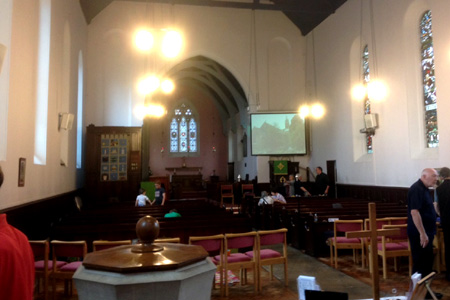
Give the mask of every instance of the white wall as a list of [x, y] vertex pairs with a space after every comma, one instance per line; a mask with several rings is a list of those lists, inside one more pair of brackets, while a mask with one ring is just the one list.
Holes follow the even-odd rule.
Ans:
[[[47, 144], [47, 161], [45, 165], [33, 165], [34, 147], [34, 135], [38, 46], [39, 1], [33, 0], [14, 0], [12, 3], [11, 26], [8, 31], [12, 39], [8, 48], [9, 68], [3, 68], [2, 75], [9, 79], [9, 89], [0, 89], [0, 97], [9, 99], [8, 106], [7, 140], [0, 140], [1, 145], [6, 145], [6, 159], [0, 161], [5, 176], [5, 180], [0, 191], [0, 209], [18, 205], [75, 190], [76, 186], [76, 166], [75, 161], [76, 141], [75, 130], [70, 131], [68, 141], [69, 150], [67, 167], [60, 166], [61, 134], [58, 130], [58, 115], [61, 104], [62, 90], [63, 40], [65, 24], [67, 22], [71, 34], [70, 65], [68, 96], [69, 102], [67, 106], [71, 113], [76, 113], [77, 87], [78, 54], [80, 50], [85, 51], [86, 37], [86, 24], [77, 0], [57, 1], [52, 1], [52, 12], [50, 50], [49, 94]], [[18, 187], [18, 166], [20, 157], [26, 158], [26, 166], [25, 187]]]
[[[144, 102], [144, 97], [136, 92], [137, 80], [147, 72], [163, 74], [180, 62], [194, 56], [200, 55], [213, 59], [229, 70], [237, 79], [249, 97], [250, 112], [271, 110], [276, 111], [296, 111], [304, 97], [304, 53], [305, 39], [297, 28], [281, 12], [267, 11], [255, 11], [258, 68], [258, 77], [251, 63], [252, 15], [251, 10], [176, 5], [150, 4], [135, 2], [115, 1], [93, 19], [88, 28], [88, 58], [86, 118], [86, 124], [92, 123], [98, 126], [139, 126], [143, 123], [133, 115], [133, 107]], [[132, 43], [133, 35], [137, 28], [144, 25], [155, 28], [163, 28], [174, 23], [184, 36], [185, 45], [182, 54], [174, 60], [167, 60], [157, 54], [145, 55], [136, 51]], [[268, 163], [269, 157], [250, 157], [251, 149], [248, 149], [249, 156], [244, 159], [236, 147], [242, 143], [235, 142], [230, 154], [235, 164], [235, 175], [239, 174], [243, 177], [248, 173], [251, 179], [257, 176], [260, 182], [269, 182]], [[235, 141], [240, 141], [240, 136], [234, 136]], [[241, 124], [233, 124], [238, 129]], [[258, 84], [254, 81], [257, 76]], [[257, 98], [257, 85], [259, 93]]]
[[[419, 178], [421, 170], [426, 167], [437, 168], [450, 165], [450, 144], [449, 139], [450, 121], [445, 114], [450, 108], [449, 96], [450, 88], [447, 83], [450, 79], [450, 38], [448, 31], [450, 20], [447, 16], [450, 9], [450, 1], [400, 0], [395, 1], [385, 0], [373, 1], [377, 66], [378, 70], [374, 70], [372, 40], [370, 33], [369, 1], [349, 0], [314, 31], [315, 39], [318, 96], [326, 106], [328, 113], [324, 119], [313, 122], [312, 133], [313, 148], [311, 166], [324, 165], [326, 160], [337, 160], [337, 179], [339, 183], [378, 185], [383, 186], [409, 186]], [[425, 149], [423, 128], [421, 72], [419, 34], [419, 22], [426, 9], [432, 9], [437, 92], [438, 122], [440, 145], [438, 149]], [[379, 127], [373, 139], [374, 154], [363, 154], [365, 140], [359, 129], [363, 128], [363, 104], [351, 99], [350, 90], [354, 84], [361, 82], [361, 45], [369, 44], [371, 75], [375, 72], [388, 84], [388, 97], [382, 102], [372, 102], [372, 112], [379, 114]], [[362, 36], [360, 33], [361, 3], [363, 7], [363, 15]]]

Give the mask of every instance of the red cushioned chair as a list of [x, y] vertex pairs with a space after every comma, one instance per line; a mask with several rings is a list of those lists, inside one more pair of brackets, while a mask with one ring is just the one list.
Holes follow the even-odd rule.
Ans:
[[[53, 261], [49, 259], [49, 244], [48, 240], [30, 240], [29, 242], [33, 252], [35, 260], [35, 264], [36, 288], [36, 293], [39, 293], [41, 283], [41, 279], [43, 280], [44, 294], [44, 299], [47, 300], [48, 298], [48, 285], [49, 277], [52, 272], [53, 268]], [[66, 262], [60, 261], [56, 261], [56, 268], [59, 268], [66, 264]]]
[[383, 269], [383, 278], [386, 279], [387, 277], [387, 258], [394, 257], [394, 268], [396, 272], [398, 270], [397, 261], [396, 257], [405, 256], [409, 258], [409, 273], [411, 276], [412, 264], [412, 260], [410, 248], [408, 239], [407, 230], [407, 224], [403, 224], [399, 225], [384, 225], [382, 229], [399, 229], [400, 231], [399, 235], [383, 236], [382, 238], [382, 242], [377, 244], [378, 250], [378, 255], [382, 257]]
[[[53, 240], [51, 242], [52, 248], [53, 266], [53, 270], [51, 276], [53, 284], [53, 297], [55, 300], [56, 294], [56, 279], [63, 279], [65, 284], [64, 285], [64, 291], [67, 296], [68, 290], [72, 296], [73, 286], [72, 281], [72, 277], [82, 262], [87, 253], [87, 245], [85, 241], [63, 241]], [[67, 263], [59, 268], [57, 268], [57, 258], [63, 258], [67, 259]], [[73, 259], [77, 259], [76, 261], [72, 261]]]
[[[262, 266], [266, 265], [270, 265], [270, 277], [273, 281], [273, 265], [278, 264], [284, 264], [284, 270], [285, 286], [288, 286], [287, 258], [287, 244], [286, 235], [287, 231], [286, 227], [281, 229], [262, 231], [257, 231], [257, 240], [259, 252], [259, 261], [258, 276], [259, 290], [261, 290], [261, 278], [260, 274]], [[282, 244], [282, 253], [273, 249], [269, 248], [269, 246], [279, 245]], [[250, 251], [245, 254], [254, 257], [254, 251]]]
[[[225, 239], [224, 246], [226, 250], [236, 249], [238, 250], [252, 248], [253, 252], [257, 254], [251, 257], [243, 253], [234, 253], [230, 251], [227, 255], [223, 255], [224, 265], [224, 274], [228, 275], [228, 270], [235, 271], [239, 271], [240, 275], [240, 281], [241, 285], [247, 283], [247, 270], [249, 269], [253, 270], [253, 281], [255, 294], [258, 290], [258, 282], [259, 252], [257, 241], [257, 232], [248, 232], [246, 233], [235, 233], [225, 234]], [[229, 292], [228, 280], [228, 276], [225, 276], [225, 296], [228, 296]]]
[[[217, 267], [217, 271], [219, 272], [220, 276], [220, 292], [223, 297], [223, 280], [224, 276], [223, 267], [224, 243], [224, 234], [217, 234], [219, 235], [207, 236], [191, 236], [189, 239], [189, 244], [202, 246], [211, 256], [210, 258]], [[214, 285], [215, 288], [215, 282]]]
[[[363, 220], [336, 220], [334, 223], [334, 237], [329, 239], [330, 251], [330, 261], [333, 265], [333, 259], [335, 268], [337, 268], [337, 249], [353, 249], [354, 257], [355, 262], [356, 260], [356, 255], [355, 250], [361, 250], [363, 253], [363, 240], [359, 238], [347, 238], [341, 235], [347, 232], [354, 231], [361, 231], [363, 228]], [[365, 256], [362, 252], [362, 258]]]

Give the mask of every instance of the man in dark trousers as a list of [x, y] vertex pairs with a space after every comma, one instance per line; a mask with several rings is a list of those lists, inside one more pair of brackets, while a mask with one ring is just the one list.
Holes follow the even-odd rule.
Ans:
[[439, 175], [444, 181], [438, 186], [436, 190], [438, 203], [438, 211], [440, 215], [440, 221], [443, 231], [444, 236], [445, 258], [445, 262], [447, 267], [446, 274], [446, 279], [450, 282], [450, 169], [444, 166], [440, 171]]
[[[436, 233], [436, 211], [434, 207], [433, 198], [428, 188], [436, 185], [438, 177], [437, 171], [431, 168], [423, 169], [420, 179], [411, 186], [407, 194], [408, 204], [408, 223], [407, 228], [411, 249], [411, 253], [413, 261], [413, 268], [412, 273], [419, 272], [423, 278], [432, 272], [433, 262], [433, 240]], [[426, 299], [433, 299], [427, 293]], [[435, 294], [439, 299], [443, 296]]]

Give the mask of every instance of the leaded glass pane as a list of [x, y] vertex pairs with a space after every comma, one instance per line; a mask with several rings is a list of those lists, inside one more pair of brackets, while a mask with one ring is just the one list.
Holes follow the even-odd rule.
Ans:
[[[368, 85], [370, 81], [369, 55], [368, 46], [366, 45], [363, 51], [362, 56], [363, 76], [363, 80], [366, 91], [368, 89]], [[364, 101], [364, 114], [370, 114], [371, 112], [370, 100], [368, 96], [368, 93], [366, 93]], [[368, 134], [366, 134], [366, 143], [367, 153], [373, 153], [372, 140], [372, 136]]]
[[170, 152], [178, 152], [178, 123], [176, 119], [174, 118], [173, 118], [170, 125]]
[[431, 11], [427, 11], [424, 15], [420, 23], [421, 41], [422, 69], [425, 116], [425, 131], [427, 143], [427, 147], [431, 148], [439, 146], [439, 140], [437, 118], [436, 88], [435, 81], [435, 76], [434, 53], [432, 33], [432, 20]]
[[181, 120], [179, 127], [180, 129], [179, 146], [180, 144], [180, 152], [188, 152], [188, 142], [187, 131], [188, 131], [186, 119], [185, 117], [182, 117]]
[[190, 152], [196, 152], [197, 150], [197, 136], [196, 138], [197, 132], [196, 123], [193, 117], [190, 121], [189, 124], [189, 147]]
[[170, 126], [170, 152], [175, 153], [197, 152], [198, 150], [197, 124], [193, 116], [193, 113], [190, 107], [183, 103], [173, 110], [173, 117]]

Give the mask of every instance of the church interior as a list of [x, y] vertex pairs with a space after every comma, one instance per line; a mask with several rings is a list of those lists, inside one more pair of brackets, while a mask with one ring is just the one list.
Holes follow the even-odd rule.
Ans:
[[[22, 231], [30, 241], [47, 241], [51, 260], [53, 240], [86, 241], [86, 252], [93, 252], [93, 241], [104, 240], [136, 243], [136, 223], [148, 214], [159, 220], [159, 239], [177, 238], [177, 244], [191, 244], [191, 237], [223, 235], [221, 244], [234, 234], [252, 232], [259, 254], [263, 232], [287, 228], [283, 241], [273, 248], [287, 258], [287, 270], [280, 264], [273, 266], [254, 264], [248, 275], [240, 269], [229, 271], [230, 286], [218, 283], [211, 290], [211, 299], [299, 299], [297, 276], [314, 276], [322, 290], [347, 293], [350, 299], [401, 296], [410, 290], [410, 250], [388, 254], [382, 250], [372, 253], [368, 238], [358, 238], [358, 245], [336, 246], [333, 242], [339, 224], [357, 220], [354, 231], [368, 230], [371, 218], [402, 232], [406, 227], [408, 189], [426, 168], [449, 167], [450, 119], [442, 116], [450, 107], [450, 45], [449, 25], [450, 1], [442, 0], [197, 0], [62, 0], [1, 0], [0, 5], [0, 165], [5, 177], [0, 189], [0, 214], [6, 214], [8, 223]], [[433, 289], [450, 299], [446, 270], [442, 230], [438, 229], [434, 243]], [[79, 299], [80, 292], [62, 280], [52, 287], [51, 274], [47, 286], [36, 287], [35, 299], [46, 299], [53, 292], [61, 299]], [[154, 183], [162, 184], [166, 197], [164, 205], [134, 207], [141, 187], [152, 201], [159, 196]], [[287, 203], [258, 206], [262, 191], [282, 193]], [[301, 197], [289, 190], [290, 174], [309, 192]], [[316, 183], [320, 175], [319, 166], [327, 176], [329, 189], [319, 192]], [[169, 219], [164, 216], [175, 208], [182, 217]], [[226, 257], [228, 249], [223, 245], [220, 251]], [[370, 213], [370, 202], [377, 206]]]

